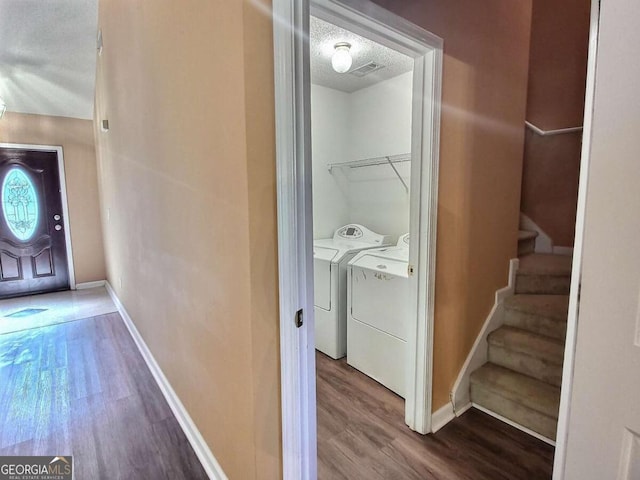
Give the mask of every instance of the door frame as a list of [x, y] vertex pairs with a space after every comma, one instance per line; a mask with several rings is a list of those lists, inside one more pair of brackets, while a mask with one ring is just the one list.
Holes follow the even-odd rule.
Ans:
[[5, 143], [0, 143], [0, 148], [20, 150], [31, 150], [56, 153], [60, 183], [63, 214], [63, 222], [65, 234], [65, 242], [67, 254], [67, 266], [69, 277], [70, 290], [76, 290], [75, 275], [70, 227], [68, 205], [63, 149], [62, 146], [39, 145], [33, 144]]
[[579, 183], [572, 269], [563, 368], [558, 422], [554, 460], [553, 480], [563, 480], [565, 472], [573, 382], [578, 330], [579, 304], [586, 209], [593, 120], [593, 112], [595, 97], [595, 86], [597, 63], [597, 55], [599, 32], [600, 0], [591, 0], [591, 14], [584, 115], [583, 136], [581, 155]]
[[[314, 324], [313, 319], [313, 259], [309, 44], [309, 17], [310, 13], [391, 47], [415, 59], [412, 115], [411, 234], [418, 234], [419, 242], [410, 243], [410, 263], [418, 273], [412, 277], [412, 305], [416, 305], [416, 326], [408, 332], [407, 387], [405, 421], [410, 428], [421, 433], [430, 433], [432, 421], [432, 373], [435, 288], [435, 264], [443, 45], [442, 39], [367, 0], [310, 0], [278, 0], [273, 0], [278, 222], [282, 419], [283, 479], [315, 479], [317, 470]], [[303, 324], [297, 327], [296, 318], [299, 311], [303, 312]]]

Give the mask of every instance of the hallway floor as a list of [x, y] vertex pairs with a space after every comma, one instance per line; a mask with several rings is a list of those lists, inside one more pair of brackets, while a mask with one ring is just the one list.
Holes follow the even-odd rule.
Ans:
[[347, 364], [345, 359], [335, 361], [317, 352], [318, 462], [319, 480], [347, 479], [352, 480], [532, 480], [551, 478], [554, 448], [475, 409], [470, 410], [433, 435], [423, 436], [410, 431], [404, 423], [404, 400]]
[[103, 479], [122, 478], [139, 480], [158, 479], [207, 479], [206, 474], [171, 411], [118, 313], [110, 314], [0, 335], [0, 455], [73, 455], [76, 479]]

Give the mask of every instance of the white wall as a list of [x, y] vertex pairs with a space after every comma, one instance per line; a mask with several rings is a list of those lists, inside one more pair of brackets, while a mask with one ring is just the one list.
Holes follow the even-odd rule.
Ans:
[[409, 153], [411, 145], [411, 125], [412, 71], [401, 75], [357, 91], [350, 94], [350, 134], [349, 153], [353, 159]]
[[[314, 213], [314, 238], [325, 238], [330, 236], [337, 227], [346, 223], [360, 223], [377, 232], [399, 236], [409, 231], [409, 195], [389, 165], [352, 169], [335, 169], [330, 175], [326, 167], [327, 163], [344, 162], [366, 158], [409, 153], [411, 144], [411, 115], [412, 71], [369, 87], [350, 94], [312, 84], [312, 126]], [[410, 163], [395, 164], [406, 184], [410, 185]]]
[[326, 169], [327, 164], [346, 160], [345, 152], [347, 148], [346, 142], [348, 134], [349, 107], [349, 94], [317, 85], [312, 85], [311, 103], [313, 188], [314, 228], [314, 238], [326, 238], [331, 237], [338, 226], [349, 223], [348, 201], [347, 190], [341, 182], [342, 178], [335, 177]]
[[[411, 149], [411, 125], [412, 71], [350, 94], [350, 159], [357, 159], [409, 153]], [[360, 223], [380, 233], [389, 233], [398, 236], [409, 231], [409, 195], [389, 165], [378, 166], [351, 170], [350, 175], [349, 207], [350, 221]], [[406, 184], [410, 186], [410, 162], [395, 164]]]

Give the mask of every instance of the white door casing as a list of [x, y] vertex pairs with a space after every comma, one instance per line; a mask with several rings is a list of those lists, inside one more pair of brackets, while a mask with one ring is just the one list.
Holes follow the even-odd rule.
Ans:
[[[283, 473], [285, 480], [314, 479], [316, 473], [315, 362], [313, 308], [310, 107], [309, 51], [308, 47], [309, 5], [308, 0], [273, 0], [274, 31], [276, 130], [278, 197], [279, 262], [283, 452]], [[441, 39], [367, 0], [317, 0], [312, 2], [313, 14], [393, 48], [415, 58], [412, 142], [412, 186], [410, 232], [419, 242], [411, 242], [410, 261], [416, 273], [413, 278], [412, 305], [416, 305], [417, 323], [408, 336], [408, 386], [405, 421], [413, 429], [424, 434], [431, 431], [431, 389], [436, 227], [440, 110], [443, 47]], [[293, 324], [297, 309], [305, 310], [305, 322], [299, 329]]]
[[553, 478], [570, 480], [605, 479], [632, 480], [640, 478], [640, 317], [640, 256], [637, 250], [640, 237], [640, 124], [640, 91], [638, 87], [640, 64], [637, 59], [637, 47], [640, 43], [640, 3], [636, 0], [609, 0], [600, 4], [600, 14], [587, 188], [585, 210], [581, 286], [571, 398], [565, 416], [567, 423], [564, 462], [556, 465]]
[[[308, 42], [309, 20], [308, 2], [301, 0], [274, 0], [273, 4], [277, 190], [279, 286], [283, 473], [284, 480], [314, 480], [317, 476], [314, 322], [313, 318], [313, 264], [312, 235], [310, 109], [309, 53]], [[302, 326], [295, 325], [296, 314], [301, 309], [303, 313]]]

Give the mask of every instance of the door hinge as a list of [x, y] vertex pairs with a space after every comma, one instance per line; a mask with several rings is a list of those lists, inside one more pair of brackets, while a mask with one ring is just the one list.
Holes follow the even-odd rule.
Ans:
[[299, 328], [303, 326], [303, 309], [300, 309], [296, 312], [295, 317], [295, 324], [297, 328]]
[[408, 274], [409, 276], [413, 276], [414, 274], [414, 266], [412, 265], [408, 265]]

